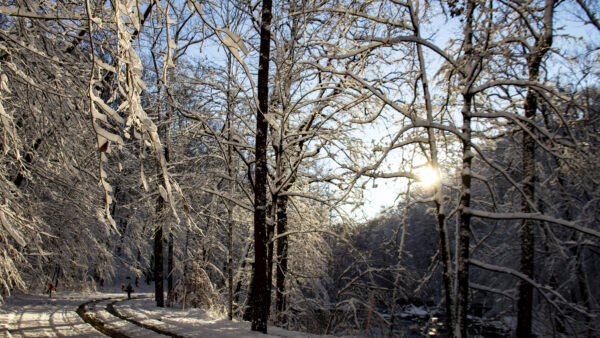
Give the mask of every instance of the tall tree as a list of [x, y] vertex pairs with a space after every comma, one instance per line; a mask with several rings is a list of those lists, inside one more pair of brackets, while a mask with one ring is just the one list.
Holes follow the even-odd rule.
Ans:
[[263, 0], [261, 14], [260, 34], [259, 63], [257, 85], [257, 91], [258, 107], [256, 115], [255, 166], [254, 185], [254, 225], [255, 259], [253, 267], [252, 290], [252, 330], [267, 333], [267, 324], [269, 313], [269, 287], [267, 283], [267, 240], [266, 236], [267, 182], [268, 176], [267, 155], [268, 123], [266, 117], [269, 105], [269, 89], [270, 33], [272, 14], [272, 0]]
[[472, 140], [471, 115], [473, 100], [473, 95], [470, 91], [472, 85], [477, 77], [479, 63], [475, 57], [475, 52], [473, 44], [474, 37], [475, 1], [467, 0], [464, 22], [464, 55], [466, 67], [464, 67], [464, 81], [465, 85], [462, 89], [461, 95], [463, 100], [461, 112], [462, 118], [462, 160], [461, 183], [459, 210], [459, 218], [457, 242], [457, 264], [456, 268], [457, 278], [456, 313], [453, 337], [467, 337], [467, 316], [469, 289], [469, 265], [471, 222], [471, 216], [468, 210], [471, 206], [472, 164], [474, 154], [471, 145]]
[[[531, 32], [535, 39], [534, 45], [530, 46], [527, 61], [528, 80], [533, 84], [538, 81], [542, 60], [551, 47], [553, 38], [553, 19], [555, 0], [546, 0], [544, 5], [543, 24], [541, 32]], [[522, 187], [524, 195], [522, 199], [521, 207], [522, 213], [530, 213], [536, 209], [535, 204], [536, 161], [535, 154], [536, 142], [534, 138], [535, 129], [528, 124], [522, 135]], [[533, 299], [533, 285], [525, 280], [520, 280], [519, 285], [517, 324], [517, 338], [531, 337]], [[521, 243], [520, 272], [533, 280], [534, 270], [535, 235], [535, 222], [530, 219], [524, 219], [519, 232]], [[538, 108], [538, 94], [536, 88], [528, 87], [524, 107], [524, 115], [529, 121], [534, 121]]]

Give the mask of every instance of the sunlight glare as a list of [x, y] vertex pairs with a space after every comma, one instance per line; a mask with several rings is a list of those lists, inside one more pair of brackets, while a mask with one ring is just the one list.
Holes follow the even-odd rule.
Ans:
[[432, 168], [432, 167], [428, 165], [424, 169], [420, 170], [418, 174], [420, 183], [425, 186], [431, 187], [435, 185], [440, 181], [440, 177], [437, 171]]

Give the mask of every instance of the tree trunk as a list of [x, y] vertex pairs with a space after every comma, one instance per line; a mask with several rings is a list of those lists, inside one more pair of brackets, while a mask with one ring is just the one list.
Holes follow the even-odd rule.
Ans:
[[257, 88], [259, 105], [257, 113], [255, 151], [256, 164], [254, 187], [255, 198], [254, 203], [254, 226], [255, 260], [253, 268], [252, 291], [252, 330], [267, 333], [267, 322], [269, 314], [268, 301], [269, 296], [267, 283], [266, 230], [266, 207], [267, 169], [267, 142], [268, 124], [264, 115], [268, 113], [269, 94], [268, 89], [268, 78], [269, 68], [271, 11], [272, 5], [272, 0], [263, 0], [260, 39], [260, 50]]
[[[443, 270], [442, 274], [445, 297], [445, 314], [446, 318], [445, 322], [447, 329], [447, 334], [449, 337], [454, 330], [455, 322], [452, 273], [452, 259], [446, 219], [446, 213], [444, 205], [442, 180], [440, 175], [439, 181], [434, 188], [434, 195], [435, 211], [438, 235], [440, 239], [440, 249], [442, 266]], [[420, 78], [424, 95], [428, 123], [433, 124], [433, 112], [432, 101], [430, 93], [425, 59], [421, 44], [416, 44], [417, 53], [419, 64]], [[434, 129], [428, 126], [427, 131], [431, 165], [432, 169], [439, 175], [439, 165], [437, 148]], [[421, 39], [418, 15], [413, 7], [411, 1], [407, 3], [414, 31], [414, 35]]]
[[[532, 136], [524, 131], [522, 143], [522, 155], [523, 177], [522, 181], [523, 189], [526, 198], [523, 198], [521, 209], [523, 213], [530, 213], [532, 209], [527, 199], [533, 201], [534, 197], [535, 165], [535, 142]], [[533, 293], [533, 286], [526, 281], [520, 280], [519, 285], [517, 324], [517, 337], [531, 337], [531, 332]], [[520, 272], [530, 278], [533, 278], [534, 266], [534, 222], [528, 219], [524, 219], [519, 232], [521, 249], [520, 260]], [[531, 101], [537, 99], [535, 94], [531, 95], [528, 94], [526, 100], [526, 117], [531, 117], [535, 114], [536, 104], [531, 105]]]
[[462, 132], [464, 137], [463, 142], [463, 164], [461, 178], [461, 184], [462, 182], [459, 211], [460, 209], [460, 220], [458, 232], [457, 263], [456, 271], [457, 275], [456, 318], [456, 324], [454, 330], [454, 336], [459, 337], [467, 337], [467, 316], [468, 302], [469, 280], [469, 268], [468, 264], [470, 245], [470, 225], [471, 215], [466, 209], [470, 208], [471, 170], [472, 160], [473, 156], [470, 143], [471, 135], [471, 121], [470, 112], [472, 100], [472, 96], [468, 95], [464, 95], [464, 105], [462, 110], [463, 120]]
[[174, 239], [173, 232], [169, 230], [169, 239], [167, 253], [167, 269], [168, 273], [167, 278], [167, 292], [168, 307], [172, 307], [172, 303], [174, 295], [173, 296], [173, 291], [174, 284], [173, 286], [174, 262]]
[[[164, 236], [164, 227], [167, 221], [166, 212], [166, 202], [159, 192], [156, 209], [157, 229], [155, 233], [154, 248], [154, 256], [155, 268], [154, 273], [156, 302], [158, 307], [164, 307]], [[156, 68], [158, 93], [159, 98], [157, 116], [158, 114], [158, 136], [161, 143], [164, 144], [163, 151], [165, 153], [159, 155], [164, 155], [165, 165], [170, 162], [169, 140], [170, 126], [169, 128], [170, 110], [167, 101], [166, 89], [162, 88], [167, 84], [165, 80], [162, 84], [158, 77], [158, 70]], [[168, 252], [168, 279], [167, 283], [169, 295], [172, 291], [172, 249], [172, 241], [173, 239], [170, 225], [166, 229], [169, 235]], [[159, 165], [157, 169], [158, 173], [159, 182], [163, 182], [166, 178]], [[167, 28], [167, 38], [169, 38], [169, 31]], [[159, 156], [159, 162], [161, 161]]]
[[475, 70], [476, 64], [473, 63], [473, 24], [475, 5], [474, 1], [468, 1], [466, 11], [464, 34], [465, 57], [467, 60], [465, 88], [463, 88], [463, 106], [461, 112], [463, 121], [462, 130], [462, 154], [461, 191], [459, 205], [459, 222], [457, 232], [457, 248], [456, 281], [457, 285], [456, 290], [456, 304], [455, 321], [453, 337], [467, 337], [467, 318], [468, 302], [469, 280], [469, 267], [468, 263], [470, 247], [470, 225], [471, 215], [469, 211], [471, 199], [472, 161], [474, 154], [472, 150], [471, 143], [472, 132], [471, 125], [471, 111], [473, 95], [469, 93], [470, 87], [476, 72]]
[[[159, 193], [156, 206], [156, 226], [154, 242], [154, 270], [155, 292], [155, 298], [158, 307], [165, 307], [164, 298], [164, 236], [163, 231], [164, 227], [164, 223], [166, 219], [165, 214], [166, 208], [165, 204], [166, 202]], [[169, 158], [168, 147], [164, 147], [166, 161], [168, 162]], [[162, 182], [163, 178], [159, 168], [159, 176]]]
[[[287, 256], [288, 252], [288, 236], [284, 236], [277, 239], [277, 251], [276, 262], [277, 266], [276, 273], [276, 319], [279, 324], [286, 324], [285, 309], [285, 278], [287, 271], [288, 260]], [[277, 201], [277, 236], [284, 234], [287, 230], [287, 213], [288, 195], [281, 195]]]
[[228, 294], [228, 306], [227, 304], [228, 312], [228, 316], [229, 320], [233, 320], [233, 216], [232, 214], [234, 209], [230, 206], [228, 210], [228, 253], [227, 262]]
[[164, 253], [163, 246], [163, 227], [161, 214], [163, 213], [164, 205], [164, 201], [160, 195], [158, 198], [156, 209], [157, 219], [154, 240], [154, 245], [153, 249], [154, 253], [154, 271], [155, 293], [155, 298], [157, 307], [164, 307], [164, 287], [163, 283], [164, 279], [164, 261], [163, 257]]
[[[533, 136], [534, 128], [527, 125], [527, 130], [523, 130], [522, 147], [522, 187], [524, 194], [521, 205], [521, 212], [528, 213], [534, 211], [532, 206], [535, 198], [535, 182], [536, 174], [535, 151], [535, 141]], [[539, 76], [539, 70], [543, 56], [547, 53], [552, 43], [554, 0], [546, 0], [546, 6], [544, 12], [544, 27], [543, 33], [537, 40], [533, 51], [529, 54], [528, 62], [529, 82], [537, 81]], [[533, 299], [533, 285], [521, 279], [519, 285], [517, 323], [516, 334], [518, 338], [531, 337]], [[519, 232], [521, 245], [520, 272], [532, 279], [534, 272], [534, 252], [535, 248], [534, 235], [534, 222], [528, 219], [524, 219]], [[528, 88], [524, 109], [526, 118], [533, 122], [537, 109], [538, 93], [532, 88]]]
[[[577, 278], [577, 285], [580, 292], [581, 303], [583, 304], [588, 311], [591, 311], [592, 307], [590, 300], [592, 297], [590, 291], [589, 286], [583, 264], [585, 260], [585, 248], [582, 246], [577, 246], [575, 255], [576, 259], [575, 265], [575, 270]], [[594, 323], [591, 316], [586, 316], [586, 325], [588, 328], [588, 335], [590, 338], [593, 334], [595, 324]]]
[[276, 202], [278, 199], [277, 195], [272, 197], [272, 202], [267, 204], [267, 233], [266, 237], [267, 249], [267, 290], [268, 294], [266, 307], [269, 309], [271, 308], [271, 295], [273, 279], [273, 264], [275, 263], [273, 259], [274, 248], [274, 244], [272, 240], [274, 236], [275, 228], [275, 224], [274, 222], [276, 210]]
[[[253, 282], [249, 284], [246, 301], [246, 305], [244, 310], [243, 319], [243, 320], [248, 321], [252, 321], [253, 315], [254, 303], [253, 299], [254, 295], [253, 286]], [[254, 263], [251, 263], [252, 267], [251, 278], [252, 281], [254, 281]], [[241, 279], [238, 283], [238, 288], [235, 290], [238, 290], [241, 285]]]
[[141, 251], [138, 246], [137, 250], [136, 263], [136, 269], [135, 286], [138, 287], [139, 285], [139, 272], [136, 272], [141, 270]]
[[[234, 135], [232, 123], [233, 113], [233, 100], [231, 91], [232, 75], [232, 58], [230, 54], [227, 55], [227, 89], [226, 93], [227, 97], [227, 117], [226, 124], [228, 136], [227, 155], [227, 172], [229, 179], [229, 185], [228, 183], [230, 197], [233, 198], [235, 191], [234, 167], [233, 150]], [[228, 237], [227, 266], [227, 283], [228, 291], [227, 310], [229, 320], [233, 320], [233, 261], [234, 229], [233, 213], [234, 205], [231, 201], [226, 201], [227, 209], [227, 233]]]

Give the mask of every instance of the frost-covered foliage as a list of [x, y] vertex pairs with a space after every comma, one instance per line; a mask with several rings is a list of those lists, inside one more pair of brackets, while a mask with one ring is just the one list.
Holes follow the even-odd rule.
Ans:
[[[137, 121], [138, 133], [145, 133], [158, 154], [162, 153], [153, 122], [144, 114], [140, 105], [141, 79], [141, 64], [131, 44], [137, 34], [129, 30], [129, 25], [136, 25], [130, 19], [128, 24], [121, 22], [134, 6], [133, 2], [119, 2], [117, 8], [90, 7], [91, 3], [33, 3], [17, 2], [2, 8], [1, 95], [3, 137], [2, 178], [5, 210], [2, 217], [7, 236], [2, 236], [6, 246], [7, 278], [2, 290], [7, 291], [17, 285], [37, 289], [50, 282], [69, 285], [84, 283], [92, 278], [103, 280], [113, 276], [115, 263], [111, 244], [111, 230], [101, 225], [106, 222], [115, 230], [111, 206], [114, 195], [107, 172], [112, 171], [102, 163], [110, 161], [111, 144], [124, 144], [120, 135], [134, 132], [123, 128]], [[171, 190], [167, 174], [162, 189], [171, 197]], [[105, 192], [104, 202], [98, 199], [98, 181]], [[18, 259], [23, 267], [15, 269], [13, 259]], [[160, 167], [166, 170], [164, 162], [158, 155]], [[132, 121], [123, 125], [125, 118]], [[99, 159], [93, 149], [99, 150]]]
[[[98, 213], [101, 203], [93, 193], [97, 189], [95, 175], [89, 171], [96, 158], [90, 152], [91, 141], [89, 125], [86, 121], [85, 72], [89, 68], [81, 51], [70, 47], [79, 43], [67, 36], [79, 33], [77, 26], [65, 25], [53, 18], [59, 13], [80, 18], [82, 6], [64, 7], [60, 4], [50, 4], [51, 8], [45, 8], [35, 13], [27, 9], [20, 15], [2, 15], [1, 51], [0, 49], [2, 88], [0, 99], [2, 107], [2, 197], [4, 227], [1, 234], [5, 261], [3, 294], [16, 286], [41, 290], [57, 273], [65, 277], [61, 283], [69, 284], [87, 280], [97, 261], [111, 262], [113, 256], [104, 250], [102, 241], [106, 241], [106, 234], [99, 225]], [[110, 275], [110, 268], [103, 267], [99, 270], [102, 275]], [[48, 21], [39, 20], [49, 17]], [[9, 10], [15, 7], [3, 7]]]
[[[598, 5], [592, 1], [563, 2], [554, 0], [514, 1], [279, 1], [274, 4], [269, 43], [268, 112], [261, 116], [257, 86], [261, 17], [260, 3], [248, 1], [33, 1], [0, 1], [0, 290], [4, 296], [14, 289], [40, 290], [49, 282], [60, 288], [86, 289], [130, 276], [138, 283], [166, 281], [169, 305], [203, 306], [249, 319], [257, 306], [270, 311], [273, 324], [318, 333], [398, 335], [409, 320], [421, 328], [447, 329], [450, 336], [485, 335], [491, 329], [522, 336], [598, 336], [599, 220], [599, 110]], [[393, 207], [369, 222], [351, 220], [365, 191], [385, 179], [394, 179], [400, 187]], [[266, 120], [266, 185], [257, 187], [257, 116]], [[254, 230], [257, 226], [265, 228], [267, 276], [253, 277], [255, 262]], [[250, 280], [263, 278], [272, 298], [262, 304], [253, 303]], [[442, 177], [427, 184], [418, 173], [428, 170]], [[257, 207], [257, 191], [266, 190], [266, 206]], [[254, 213], [266, 212], [265, 224], [254, 224]]]

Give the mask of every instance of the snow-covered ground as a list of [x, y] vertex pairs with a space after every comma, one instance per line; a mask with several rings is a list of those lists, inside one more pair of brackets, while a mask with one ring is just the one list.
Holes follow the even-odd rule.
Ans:
[[[76, 311], [83, 304], [87, 303], [85, 309], [90, 314], [109, 328], [129, 337], [143, 337], [164, 336], [157, 332], [170, 332], [173, 336], [196, 337], [324, 337], [299, 332], [289, 331], [275, 327], [268, 327], [269, 335], [250, 331], [250, 323], [236, 320], [230, 322], [221, 314], [213, 313], [198, 309], [157, 308], [151, 298], [152, 294], [136, 294], [137, 297], [147, 297], [129, 300], [121, 293], [66, 293], [56, 292], [50, 298], [46, 295], [15, 294], [5, 299], [5, 303], [0, 308], [0, 337], [42, 337], [69, 336], [101, 337], [105, 336], [83, 320]], [[109, 312], [110, 304], [117, 313], [138, 324], [120, 318]], [[155, 328], [154, 332], [144, 326]], [[89, 303], [92, 299], [99, 301]]]
[[94, 296], [90, 294], [56, 294], [50, 299], [45, 295], [28, 295], [18, 294], [5, 299], [5, 303], [0, 308], [0, 337], [36, 337], [69, 336], [104, 337], [104, 335], [97, 331], [91, 326], [83, 321], [76, 312], [78, 306]]

